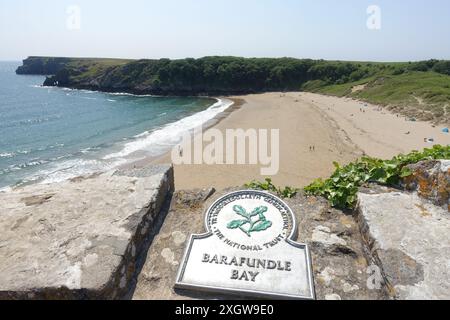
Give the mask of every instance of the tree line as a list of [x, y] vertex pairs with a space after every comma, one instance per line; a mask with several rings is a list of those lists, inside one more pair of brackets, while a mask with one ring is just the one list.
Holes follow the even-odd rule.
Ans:
[[121, 90], [138, 92], [191, 94], [206, 93], [233, 93], [298, 90], [308, 81], [320, 80], [322, 85], [339, 84], [357, 81], [381, 73], [395, 75], [415, 71], [431, 71], [450, 75], [450, 61], [433, 60], [405, 63], [346, 62], [287, 58], [255, 58], [221, 57], [216, 56], [197, 59], [190, 58], [175, 60], [164, 59], [154, 60], [138, 60], [120, 64], [104, 66], [99, 62], [73, 59], [57, 72], [55, 76], [48, 79], [45, 84], [78, 87], [89, 87], [100, 90], [117, 91]]

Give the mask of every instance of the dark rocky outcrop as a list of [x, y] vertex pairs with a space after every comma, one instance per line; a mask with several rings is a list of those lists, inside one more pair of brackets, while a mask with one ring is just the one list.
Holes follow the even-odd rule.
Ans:
[[69, 58], [32, 57], [23, 60], [23, 65], [18, 67], [16, 71], [17, 74], [48, 75], [54, 75], [65, 67], [70, 60]]

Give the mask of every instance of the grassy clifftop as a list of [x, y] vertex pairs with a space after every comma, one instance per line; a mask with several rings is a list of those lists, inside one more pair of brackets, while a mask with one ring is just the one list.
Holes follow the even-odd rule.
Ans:
[[24, 60], [22, 65], [16, 71], [17, 74], [25, 74], [48, 75], [55, 75], [60, 71], [65, 68], [73, 70], [79, 70], [83, 72], [91, 71], [100, 68], [104, 70], [107, 66], [112, 67], [124, 64], [132, 61], [133, 60], [114, 59], [92, 58], [79, 58], [57, 57], [47, 57], [31, 56]]
[[348, 96], [387, 106], [395, 111], [420, 119], [446, 123], [450, 122], [450, 61], [433, 60], [407, 63], [384, 63], [331, 61], [304, 59], [282, 58], [275, 59], [269, 58], [208, 57], [199, 59], [160, 60], [132, 60], [110, 59], [30, 57], [24, 61], [23, 66], [18, 68], [17, 74], [41, 74], [52, 75], [45, 80], [45, 85], [117, 92], [127, 92], [139, 94], [176, 95], [199, 95], [240, 94], [273, 91], [302, 90], [340, 96]]
[[322, 81], [311, 81], [303, 85], [303, 90], [325, 94], [339, 96], [346, 96], [385, 106], [389, 109], [407, 116], [423, 120], [445, 123], [450, 123], [450, 80], [449, 71], [441, 70], [436, 68], [430, 67], [421, 71], [416, 68], [421, 63], [405, 63], [403, 64], [385, 64], [386, 68], [381, 69], [376, 72], [356, 81], [350, 81], [343, 83], [325, 83]]

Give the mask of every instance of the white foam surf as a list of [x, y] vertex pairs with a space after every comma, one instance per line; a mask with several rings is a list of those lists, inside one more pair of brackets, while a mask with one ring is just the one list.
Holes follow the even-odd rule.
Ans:
[[168, 124], [161, 128], [150, 132], [145, 132], [136, 136], [136, 140], [125, 144], [121, 151], [110, 154], [102, 158], [106, 160], [125, 157], [139, 151], [144, 151], [150, 155], [155, 156], [163, 153], [180, 142], [185, 133], [201, 126], [233, 105], [233, 101], [217, 99], [217, 102], [207, 109], [182, 119], [173, 123]]
[[[139, 151], [143, 151], [150, 156], [156, 156], [161, 155], [180, 142], [184, 134], [202, 125], [230, 107], [233, 103], [233, 101], [217, 99], [217, 102], [205, 110], [194, 114], [172, 123], [170, 123], [154, 130], [145, 132], [135, 136], [132, 140], [119, 147], [119, 151], [94, 159], [87, 159], [82, 156], [71, 159], [63, 160], [65, 156], [60, 159], [52, 159], [41, 163], [35, 162], [30, 162], [25, 165], [19, 166], [14, 166], [8, 169], [18, 171], [33, 166], [44, 165], [44, 168], [34, 173], [23, 178], [21, 183], [18, 186], [26, 184], [41, 183], [45, 184], [61, 182], [76, 177], [91, 174], [95, 172], [105, 172], [116, 168], [129, 162], [137, 160], [137, 157], [131, 157], [132, 154]], [[27, 153], [30, 151], [19, 151], [12, 153], [1, 152], [0, 157], [6, 158], [14, 156], [17, 153]], [[87, 148], [80, 151], [83, 156], [97, 150], [97, 148]], [[0, 193], [11, 189], [8, 186], [0, 189]], [[59, 146], [50, 146], [51, 149]]]
[[126, 159], [116, 159], [113, 161], [106, 161], [90, 159], [82, 159], [78, 158], [60, 162], [53, 163], [51, 166], [46, 169], [41, 170], [34, 174], [25, 178], [22, 182], [22, 184], [27, 184], [36, 183], [47, 184], [60, 182], [77, 177], [99, 172], [104, 172], [115, 168], [126, 163]]

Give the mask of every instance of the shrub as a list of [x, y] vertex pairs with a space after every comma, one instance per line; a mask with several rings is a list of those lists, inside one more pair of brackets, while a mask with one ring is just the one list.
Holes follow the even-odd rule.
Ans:
[[292, 198], [298, 193], [299, 189], [294, 188], [290, 187], [286, 187], [283, 189], [279, 187], [278, 188], [273, 184], [271, 179], [266, 177], [265, 182], [252, 181], [251, 183], [245, 185], [246, 188], [256, 190], [268, 191], [276, 193], [279, 196], [283, 198]]
[[449, 75], [450, 75], [450, 61], [439, 61], [434, 65], [433, 70], [434, 71], [438, 73]]
[[444, 146], [437, 145], [430, 149], [426, 149], [422, 152], [414, 151], [406, 155], [400, 155], [395, 157], [391, 160], [382, 160], [369, 157], [365, 157], [355, 162], [343, 167], [335, 163], [336, 170], [330, 178], [325, 180], [319, 179], [315, 181], [305, 189], [307, 194], [322, 196], [329, 200], [331, 206], [343, 209], [353, 209], [356, 203], [358, 190], [364, 183], [373, 182], [389, 186], [397, 186], [402, 178], [410, 176], [413, 173], [405, 166], [425, 160], [440, 159], [450, 159], [450, 146]]

